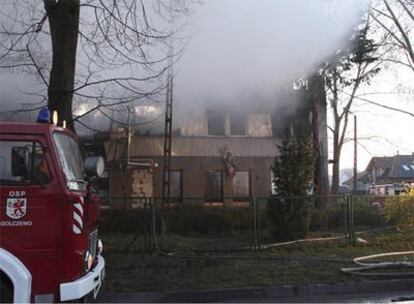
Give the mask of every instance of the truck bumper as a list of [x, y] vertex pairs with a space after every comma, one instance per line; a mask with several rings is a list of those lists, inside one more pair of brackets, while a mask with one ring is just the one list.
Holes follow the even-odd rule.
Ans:
[[102, 256], [98, 256], [98, 262], [96, 266], [84, 276], [75, 281], [70, 282], [66, 283], [60, 284], [60, 301], [68, 301], [82, 298], [93, 291], [93, 297], [95, 298], [100, 288], [105, 275], [105, 261]]

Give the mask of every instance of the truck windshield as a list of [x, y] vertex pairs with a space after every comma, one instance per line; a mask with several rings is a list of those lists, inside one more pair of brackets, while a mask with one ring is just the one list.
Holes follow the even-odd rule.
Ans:
[[60, 161], [65, 175], [67, 180], [67, 185], [70, 190], [86, 190], [86, 182], [84, 178], [83, 160], [77, 142], [69, 136], [62, 133], [54, 133], [54, 138], [56, 145]]

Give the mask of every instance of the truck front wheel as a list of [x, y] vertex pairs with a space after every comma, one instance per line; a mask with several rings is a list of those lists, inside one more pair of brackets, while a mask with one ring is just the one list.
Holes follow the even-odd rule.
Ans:
[[12, 303], [13, 301], [13, 285], [11, 281], [8, 276], [4, 273], [0, 271], [0, 303]]

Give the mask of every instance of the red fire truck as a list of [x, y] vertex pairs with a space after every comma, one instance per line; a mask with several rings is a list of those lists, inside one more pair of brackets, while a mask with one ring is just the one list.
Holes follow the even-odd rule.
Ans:
[[89, 157], [83, 162], [76, 135], [67, 129], [48, 123], [22, 123], [0, 122], [0, 285], [1, 302], [45, 302], [70, 301], [96, 295], [100, 287], [105, 274], [105, 261], [101, 255], [102, 244], [98, 238], [99, 199], [90, 181], [103, 172], [104, 160], [100, 157]]

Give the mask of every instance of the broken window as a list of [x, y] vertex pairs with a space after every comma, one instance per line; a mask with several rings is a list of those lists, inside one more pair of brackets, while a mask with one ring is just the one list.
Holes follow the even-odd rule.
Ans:
[[207, 173], [206, 171], [205, 193], [205, 200], [208, 201], [223, 201], [223, 175], [222, 171], [208, 171]]
[[239, 201], [249, 201], [250, 193], [250, 178], [249, 171], [237, 171], [233, 179], [233, 186], [234, 192], [233, 197], [234, 195], [234, 200]]
[[248, 120], [247, 133], [249, 136], [256, 137], [271, 137], [272, 135], [272, 125], [271, 118], [270, 114], [264, 113], [250, 113], [249, 116]]
[[246, 135], [247, 115], [242, 113], [233, 113], [231, 114], [230, 115], [230, 134], [233, 135]]
[[209, 111], [207, 112], [208, 126], [208, 135], [223, 136], [225, 135], [225, 113], [217, 111]]

